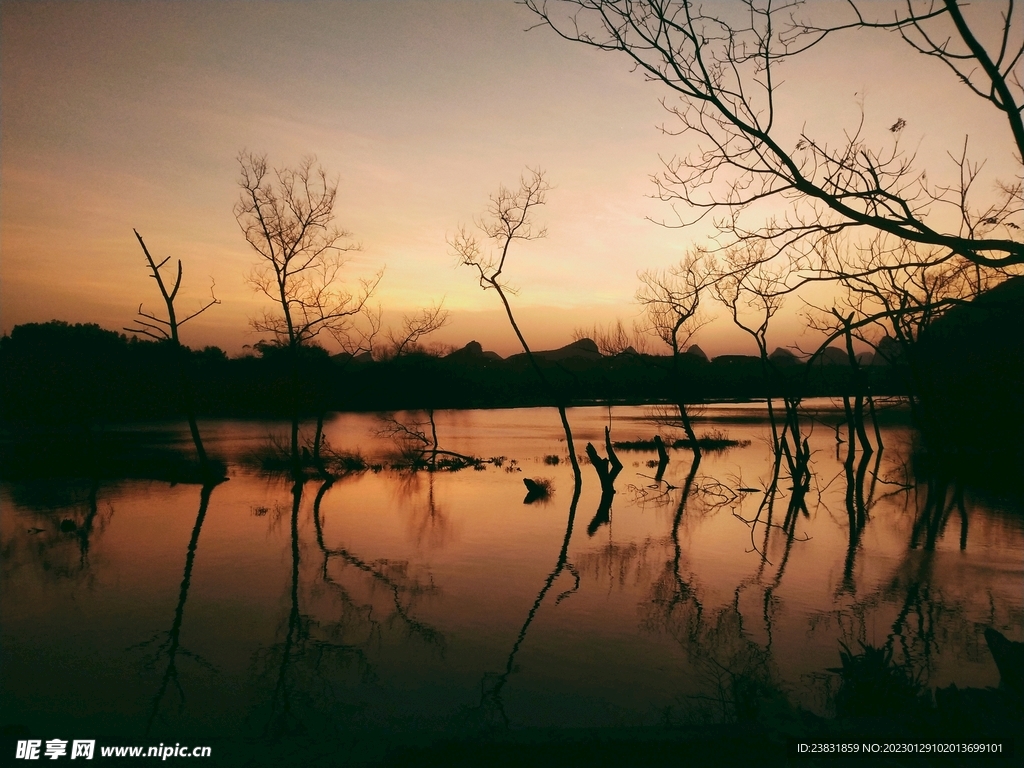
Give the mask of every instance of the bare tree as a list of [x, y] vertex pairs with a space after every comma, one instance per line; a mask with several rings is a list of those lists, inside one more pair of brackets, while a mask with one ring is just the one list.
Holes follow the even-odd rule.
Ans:
[[497, 193], [491, 196], [487, 212], [488, 216], [477, 221], [477, 227], [495, 247], [492, 251], [464, 226], [449, 240], [449, 245], [459, 265], [471, 267], [477, 271], [479, 282], [483, 290], [494, 290], [500, 298], [510, 323], [530, 363], [544, 386], [555, 399], [566, 438], [569, 456], [576, 478], [580, 478], [580, 471], [569, 424], [566, 415], [564, 398], [554, 387], [538, 363], [514, 317], [507, 294], [516, 292], [505, 282], [504, 271], [511, 246], [517, 241], [529, 241], [546, 236], [546, 227], [534, 227], [532, 216], [535, 208], [544, 204], [547, 192], [550, 188], [543, 171], [531, 169], [521, 177], [519, 187], [516, 191], [500, 185]]
[[667, 345], [671, 351], [672, 374], [674, 397], [684, 429], [695, 456], [699, 459], [701, 452], [687, 406], [692, 400], [681, 369], [681, 357], [696, 332], [708, 322], [708, 317], [701, 312], [701, 299], [714, 281], [716, 273], [714, 259], [705, 252], [697, 250], [690, 253], [676, 265], [661, 271], [646, 271], [640, 275], [641, 285], [635, 297], [643, 308], [648, 331]]
[[125, 331], [141, 334], [155, 340], [170, 342], [176, 361], [184, 407], [200, 466], [200, 470], [204, 483], [213, 482], [212, 469], [203, 444], [196, 419], [194, 397], [189, 367], [190, 360], [188, 350], [179, 342], [179, 327], [220, 302], [213, 293], [211, 285], [211, 298], [196, 310], [182, 319], [178, 319], [174, 303], [181, 285], [183, 270], [181, 259], [177, 260], [177, 269], [173, 284], [169, 288], [160, 270], [170, 261], [168, 257], [157, 263], [151, 255], [140, 234], [133, 230], [140, 244], [152, 277], [156, 282], [166, 309], [166, 319], [144, 310], [140, 303], [134, 327], [125, 327]]
[[392, 359], [416, 352], [422, 352], [421, 344], [423, 339], [448, 324], [450, 315], [441, 302], [413, 313], [404, 315], [399, 326], [389, 328], [384, 332], [385, 343], [372, 352], [384, 359]]
[[540, 239], [546, 236], [546, 227], [534, 228], [532, 217], [533, 209], [546, 203], [546, 192], [551, 188], [542, 170], [531, 170], [521, 177], [519, 189], [514, 191], [500, 184], [497, 194], [491, 196], [487, 212], [489, 218], [476, 220], [477, 228], [498, 247], [492, 251], [464, 226], [448, 242], [460, 265], [477, 269], [480, 286], [485, 290], [494, 289], [501, 301], [512, 328], [538, 376], [546, 386], [550, 386], [547, 378], [539, 366], [514, 317], [507, 294], [515, 294], [516, 290], [508, 285], [503, 274], [511, 246], [514, 242]]
[[255, 331], [270, 334], [279, 344], [297, 347], [309, 342], [321, 332], [329, 329], [336, 332], [346, 327], [358, 316], [379, 282], [381, 273], [360, 282], [360, 288], [352, 292], [339, 285], [340, 272], [348, 261], [346, 254], [360, 249], [360, 245], [346, 241], [352, 234], [334, 224], [337, 181], [328, 179], [326, 172], [312, 156], [305, 157], [297, 168], [280, 168], [270, 171], [265, 157], [243, 152], [239, 155], [241, 196], [233, 211], [247, 241], [261, 258], [248, 277], [251, 286], [275, 303], [276, 308], [251, 321]]
[[[801, 504], [811, 478], [809, 467], [810, 453], [807, 438], [802, 429], [799, 407], [802, 397], [801, 390], [791, 378], [780, 373], [768, 352], [767, 334], [771, 321], [783, 305], [786, 294], [786, 281], [791, 273], [787, 267], [770, 263], [763, 259], [764, 243], [753, 243], [749, 248], [732, 250], [728, 253], [718, 275], [714, 280], [716, 296], [730, 311], [734, 324], [751, 336], [757, 345], [766, 387], [766, 399], [772, 443], [777, 462], [780, 456], [785, 456], [793, 485], [792, 508]], [[784, 406], [783, 421], [780, 430], [773, 399], [780, 395]], [[775, 389], [781, 383], [781, 393]]]
[[[698, 141], [692, 153], [667, 160], [657, 182], [662, 199], [677, 204], [680, 226], [711, 213], [725, 249], [755, 240], [764, 244], [764, 258], [774, 258], [794, 249], [807, 254], [818, 237], [839, 231], [886, 234], [982, 265], [995, 267], [1024, 263], [1024, 240], [1021, 236], [1024, 174], [1024, 91], [1020, 67], [1024, 54], [1024, 25], [1014, 15], [1014, 0], [1006, 0], [998, 21], [990, 3], [971, 9], [957, 0], [911, 0], [897, 7], [849, 0], [843, 7], [827, 3], [828, 24], [801, 19], [804, 9], [795, 0], [746, 0], [729, 7], [678, 0], [523, 0], [524, 4], [561, 37], [600, 49], [624, 53], [649, 80], [662, 84], [679, 100], [662, 101], [677, 126], [664, 129]], [[782, 68], [799, 62], [802, 54], [854, 32], [895, 35], [916, 51], [945, 64], [955, 80], [1006, 124], [1009, 136], [1006, 175], [994, 193], [976, 189], [982, 164], [970, 157], [966, 144], [950, 152], [957, 177], [940, 182], [935, 168], [927, 175], [899, 143], [909, 121], [901, 117], [890, 126], [890, 139], [882, 146], [870, 146], [863, 119], [838, 142], [785, 128], [794, 121], [781, 119]], [[762, 202], [775, 200], [786, 206], [783, 213], [765, 221]]]
[[348, 240], [350, 233], [336, 226], [334, 209], [338, 181], [330, 179], [313, 156], [304, 157], [297, 168], [269, 168], [265, 156], [244, 152], [238, 155], [240, 197], [234, 208], [235, 218], [259, 260], [247, 279], [253, 287], [273, 302], [275, 307], [250, 321], [254, 331], [270, 334], [272, 342], [288, 350], [292, 375], [291, 398], [291, 451], [294, 474], [302, 472], [299, 448], [299, 370], [301, 349], [326, 330], [336, 336], [346, 333], [363, 314], [382, 277], [383, 271], [359, 281], [357, 287], [348, 290], [341, 282], [341, 271], [348, 261], [347, 254], [360, 248]]
[[398, 466], [407, 466], [413, 469], [425, 468], [431, 471], [437, 470], [439, 457], [449, 462], [449, 466], [455, 468], [481, 464], [481, 460], [476, 457], [445, 449], [440, 446], [433, 408], [427, 408], [427, 421], [418, 421], [410, 417], [400, 419], [395, 413], [383, 413], [378, 415], [379, 425], [375, 432], [378, 436], [392, 439], [398, 448], [401, 462]]
[[[870, 332], [891, 325], [894, 339], [910, 338], [954, 304], [978, 294], [1024, 264], [1024, 24], [1013, 0], [973, 4], [956, 0], [911, 0], [890, 4], [853, 0], [842, 3], [804, 3], [800, 0], [742, 0], [729, 4], [675, 0], [521, 0], [541, 21], [565, 39], [626, 56], [648, 80], [661, 86], [669, 119], [662, 130], [690, 142], [680, 154], [667, 158], [655, 180], [660, 198], [672, 205], [675, 217], [668, 226], [685, 227], [702, 220], [714, 228], [711, 248], [719, 255], [743, 254], [734, 273], [721, 273], [726, 294], [749, 279], [756, 259], [773, 279], [757, 287], [763, 310], [809, 283], [832, 283], [863, 307], [864, 313], [837, 305], [821, 307], [829, 342], [844, 338], [850, 357], [856, 336], [872, 341]], [[947, 149], [948, 161], [924, 165], [914, 150], [912, 133], [926, 128], [912, 115], [887, 114], [883, 128], [860, 102], [860, 117], [836, 136], [808, 129], [808, 115], [786, 114], [793, 73], [814, 71], [799, 65], [854, 36], [873, 36], [937, 63], [927, 89], [953, 114], [975, 114], [1002, 131], [1002, 142], [981, 156], [966, 134]], [[917, 425], [941, 444], [945, 431], [933, 412], [947, 406], [938, 391], [910, 367]], [[795, 459], [802, 445], [793, 429], [796, 399], [785, 409]], [[915, 88], [916, 84], [898, 76], [885, 80], [887, 91]], [[764, 327], [757, 321], [746, 329], [763, 341]], [[785, 448], [786, 431], [775, 435], [776, 448]], [[936, 399], [939, 408], [922, 405]]]
[[[512, 243], [545, 237], [546, 228], [534, 229], [532, 218], [533, 209], [544, 204], [549, 186], [541, 170], [531, 170], [520, 178], [519, 189], [514, 191], [501, 184], [496, 194], [491, 196], [487, 219], [477, 220], [477, 227], [496, 247], [491, 251], [464, 227], [448, 242], [460, 265], [472, 267], [477, 271], [480, 284], [485, 290], [493, 289], [499, 296], [511, 325], [539, 379], [554, 399], [564, 431], [570, 463], [574, 472], [575, 489], [566, 537], [566, 547], [570, 537], [582, 481], [582, 476], [566, 411], [566, 395], [552, 384], [529, 347], [515, 319], [507, 294], [510, 290], [504, 279], [503, 273]], [[591, 536], [603, 521], [609, 520], [615, 480], [622, 467], [614, 452], [609, 432], [606, 428], [605, 437], [608, 459], [600, 458], [592, 444], [587, 444], [586, 451], [597, 472], [602, 488], [602, 499], [590, 531]], [[552, 573], [552, 581], [566, 564], [563, 556]], [[550, 580], [538, 598], [537, 607], [550, 585]]]

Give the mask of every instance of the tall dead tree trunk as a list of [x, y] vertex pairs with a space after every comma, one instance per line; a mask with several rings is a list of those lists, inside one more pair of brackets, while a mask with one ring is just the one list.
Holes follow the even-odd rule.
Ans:
[[214, 297], [197, 311], [179, 321], [174, 304], [180, 287], [183, 273], [182, 261], [178, 260], [176, 276], [172, 287], [168, 289], [160, 270], [169, 260], [169, 256], [158, 264], [152, 257], [141, 235], [133, 230], [141, 246], [151, 273], [157, 284], [166, 307], [168, 318], [164, 319], [143, 311], [141, 303], [138, 311], [137, 326], [124, 329], [131, 332], [140, 333], [156, 340], [162, 340], [171, 343], [183, 406], [198, 459], [203, 482], [207, 483], [219, 478], [213, 478], [210, 463], [205, 450], [197, 423], [191, 373], [191, 359], [188, 349], [181, 345], [178, 332], [180, 326], [220, 302]]

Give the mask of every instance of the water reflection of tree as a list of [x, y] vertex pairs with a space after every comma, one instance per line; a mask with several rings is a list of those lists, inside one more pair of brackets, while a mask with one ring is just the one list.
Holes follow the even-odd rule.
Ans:
[[[756, 511], [752, 517], [746, 517], [734, 508], [733, 516], [747, 525], [750, 530], [751, 550], [759, 554], [760, 560], [755, 582], [761, 583], [769, 565], [775, 565], [769, 557], [769, 548], [781, 535], [783, 551], [778, 560], [771, 586], [767, 587], [765, 601], [771, 601], [773, 591], [779, 587], [796, 542], [809, 540], [807, 534], [797, 534], [797, 524], [800, 519], [810, 517], [807, 501], [809, 488], [790, 487], [788, 493], [780, 486], [783, 452], [775, 450], [772, 454], [771, 473], [767, 481], [762, 481], [763, 492]], [[732, 492], [728, 487], [716, 484], [727, 493], [723, 503], [740, 508], [748, 496], [756, 492], [754, 488], [743, 488]], [[781, 522], [776, 522], [776, 508], [785, 502], [785, 513]], [[809, 463], [805, 468], [807, 472], [808, 483], [814, 479]]]
[[82, 581], [88, 585], [92, 584], [94, 575], [90, 567], [89, 555], [96, 537], [103, 532], [113, 516], [114, 510], [109, 503], [101, 507], [99, 500], [99, 481], [93, 479], [85, 489], [80, 485], [55, 487], [51, 484], [30, 484], [12, 487], [12, 500], [31, 514], [24, 516], [27, 527], [16, 535], [5, 536], [0, 549], [0, 559], [5, 577], [29, 563], [35, 563], [39, 573], [48, 579]]
[[752, 640], [739, 604], [743, 591], [757, 582], [749, 582], [738, 585], [729, 604], [709, 610], [702, 599], [700, 588], [693, 574], [683, 574], [674, 556], [651, 586], [651, 598], [644, 604], [641, 625], [646, 631], [666, 634], [678, 643], [695, 673], [698, 690], [681, 700], [682, 712], [677, 714], [667, 713], [667, 718], [704, 722], [762, 720], [772, 708], [786, 709], [785, 697], [780, 691], [779, 677], [772, 655], [772, 630], [775, 602], [768, 587], [763, 590], [763, 617], [768, 640], [763, 646]]
[[955, 594], [956, 588], [946, 588], [936, 577], [936, 554], [928, 549], [908, 552], [887, 579], [855, 600], [839, 604], [833, 609], [812, 615], [809, 625], [811, 634], [838, 629], [839, 638], [851, 648], [860, 643], [878, 645], [878, 617], [887, 613], [891, 616], [881, 648], [894, 652], [894, 660], [912, 671], [926, 685], [937, 668], [940, 654], [975, 662], [988, 662], [981, 631], [984, 626], [1008, 626], [1022, 617], [1005, 614], [1006, 607], [997, 608], [997, 601], [990, 590], [982, 596], [968, 590], [963, 594]]
[[364, 676], [370, 674], [369, 664], [362, 644], [344, 642], [345, 628], [352, 620], [350, 606], [342, 605], [340, 621], [323, 627], [315, 618], [302, 612], [300, 602], [300, 554], [299, 515], [303, 488], [301, 481], [293, 484], [290, 520], [290, 547], [291, 563], [289, 589], [289, 608], [284, 639], [257, 654], [257, 663], [262, 666], [264, 674], [273, 681], [267, 713], [262, 718], [264, 734], [272, 739], [306, 732], [305, 709], [295, 711], [304, 703], [308, 703], [312, 712], [315, 697], [313, 691], [329, 698], [333, 690], [325, 676], [332, 667], [343, 670], [353, 667]]
[[438, 591], [431, 578], [424, 584], [416, 576], [409, 576], [408, 562], [383, 559], [367, 561], [346, 548], [340, 547], [328, 548], [324, 542], [321, 508], [322, 499], [333, 483], [328, 481], [321, 486], [313, 505], [313, 514], [317, 544], [323, 557], [320, 573], [320, 578], [348, 600], [348, 595], [338, 580], [332, 577], [329, 566], [334, 562], [338, 562], [369, 578], [372, 587], [381, 587], [388, 593], [392, 604], [392, 613], [383, 621], [372, 618], [372, 606], [366, 615], [374, 630], [374, 634], [379, 638], [382, 628], [397, 623], [403, 627], [408, 637], [417, 637], [443, 654], [445, 647], [445, 637], [431, 626], [413, 617], [410, 611], [416, 598], [423, 595], [434, 594]]
[[868, 521], [870, 512], [877, 502], [876, 494], [880, 467], [883, 452], [881, 448], [875, 455], [874, 463], [870, 473], [870, 483], [865, 490], [865, 485], [872, 453], [862, 451], [855, 472], [852, 447], [848, 459], [844, 463], [844, 472], [846, 483], [846, 491], [844, 497], [848, 523], [848, 543], [844, 566], [841, 590], [853, 594], [856, 590], [854, 571], [855, 559], [860, 546], [861, 536]]
[[685, 708], [687, 719], [709, 721], [747, 721], [764, 720], [779, 712], [771, 711], [787, 708], [774, 661], [770, 641], [763, 647], [749, 637], [739, 605], [742, 587], [737, 587], [732, 602], [700, 617], [691, 631], [684, 637], [673, 635], [683, 647], [701, 682], [700, 692], [690, 697]]
[[665, 563], [661, 573], [652, 585], [648, 611], [642, 626], [649, 629], [657, 628], [667, 630], [674, 636], [681, 635], [693, 638], [701, 620], [703, 608], [689, 577], [684, 577], [682, 569], [682, 548], [680, 540], [680, 530], [700, 462], [700, 456], [696, 453], [684, 482], [672, 523], [670, 533], [672, 545], [672, 557]]
[[[374, 679], [372, 651], [380, 648], [388, 630], [399, 627], [407, 639], [416, 639], [443, 655], [446, 640], [439, 631], [414, 616], [411, 609], [415, 597], [437, 591], [431, 580], [425, 583], [408, 575], [408, 563], [383, 559], [369, 561], [343, 547], [328, 547], [324, 537], [323, 500], [335, 481], [331, 478], [321, 484], [311, 506], [319, 557], [315, 569], [307, 575], [302, 570], [299, 519], [303, 489], [301, 482], [293, 485], [290, 524], [291, 570], [288, 617], [283, 640], [258, 653], [256, 661], [261, 677], [270, 679], [272, 687], [265, 711], [256, 713], [264, 734], [273, 740], [316, 730], [320, 741], [345, 730], [344, 714], [354, 714], [356, 706], [342, 697], [345, 681], [364, 682]], [[368, 600], [356, 598], [331, 569], [336, 562], [369, 581], [371, 596]], [[372, 595], [374, 589], [383, 587], [389, 597], [390, 608], [383, 611]]]
[[[868, 633], [885, 616], [886, 634], [882, 647], [926, 683], [944, 657], [987, 662], [980, 629], [985, 625], [1010, 626], [1018, 620], [989, 592], [987, 617], [984, 596], [961, 595], [936, 577], [934, 551], [947, 519], [958, 511], [961, 515], [960, 546], [966, 545], [966, 514], [970, 505], [961, 487], [941, 474], [919, 484], [883, 470], [883, 451], [849, 453], [836, 479], [844, 482], [840, 496], [845, 514], [834, 519], [849, 532], [841, 579], [836, 592], [837, 608], [812, 616], [809, 627], [812, 634], [838, 624], [840, 637], [848, 646], [879, 641]], [[688, 508], [700, 509], [715, 481], [699, 478], [682, 495], [672, 524], [670, 557], [651, 587], [650, 599], [644, 604], [642, 625], [646, 630], [665, 633], [677, 640], [700, 675], [703, 690], [694, 700], [708, 706], [703, 715], [744, 718], [754, 709], [779, 703], [786, 710], [772, 656], [772, 636], [780, 600], [776, 595], [795, 545], [802, 537], [795, 522], [803, 517], [807, 496], [797, 499], [780, 487], [777, 457], [755, 514], [743, 518], [751, 527], [751, 544], [762, 560], [755, 575], [738, 584], [731, 605], [711, 611], [702, 601], [696, 578], [681, 565], [680, 525]], [[858, 596], [855, 566], [863, 545], [863, 535], [876, 507], [902, 499], [913, 526], [908, 548], [900, 567], [878, 588]], [[749, 638], [743, 619], [750, 620], [751, 609], [740, 610], [740, 595], [754, 589], [768, 641], [757, 644]], [[818, 508], [827, 511], [826, 492], [831, 484], [819, 489]], [[656, 503], [664, 501], [664, 496], [645, 494]], [[731, 505], [737, 518], [743, 501]], [[619, 546], [617, 551], [631, 553], [630, 547]], [[786, 511], [779, 521], [779, 507]]]
[[[889, 482], [881, 478], [880, 473], [883, 450], [876, 452], [863, 451], [856, 462], [852, 442], [841, 472], [819, 491], [818, 509], [830, 512], [827, 502], [823, 499], [823, 493], [841, 476], [845, 484], [843, 499], [847, 531], [847, 548], [844, 562], [842, 579], [836, 594], [856, 594], [855, 566], [857, 554], [860, 550], [862, 535], [869, 520], [871, 510], [889, 494], [879, 495], [879, 484]], [[908, 488], [901, 484], [900, 491], [904, 491]], [[836, 519], [837, 525], [842, 524]]]
[[606, 543], [575, 558], [575, 566], [580, 575], [596, 582], [606, 581], [609, 593], [615, 588], [636, 587], [647, 582], [651, 574], [651, 555], [658, 547], [659, 541], [649, 538], [641, 542], [619, 543], [610, 537]]
[[[915, 513], [909, 552], [895, 574], [879, 588], [829, 613], [841, 626], [841, 639], [851, 647], [860, 642], [874, 642], [867, 635], [868, 617], [876, 620], [880, 609], [886, 605], [897, 610], [883, 647], [888, 651], [898, 645], [903, 654], [903, 663], [912, 664], [926, 676], [934, 670], [936, 654], [940, 647], [956, 646], [968, 655], [967, 647], [978, 649], [977, 627], [968, 619], [965, 601], [949, 598], [932, 586], [932, 552], [953, 507], [961, 512], [961, 550], [966, 546], [966, 515], [962, 487], [937, 476], [926, 481], [923, 502]], [[843, 498], [848, 536], [841, 580], [836, 592], [837, 603], [844, 595], [855, 599], [857, 592], [855, 564], [862, 545], [862, 538], [873, 509], [884, 500], [902, 496], [905, 504], [911, 505], [913, 484], [906, 479], [899, 481], [881, 474], [883, 450], [861, 452], [857, 460], [851, 439], [841, 473], [845, 483]], [[770, 591], [777, 586], [789, 554], [792, 533], [784, 523], [783, 528], [787, 533], [787, 549]], [[811, 620], [811, 631], [829, 622], [819, 615]], [[920, 545], [923, 537], [925, 554], [916, 559], [911, 551]], [[819, 499], [819, 508], [827, 509], [825, 502]]]
[[952, 473], [943, 469], [928, 474], [924, 482], [925, 488], [924, 501], [916, 516], [910, 543], [912, 550], [923, 545], [924, 549], [930, 551], [935, 549], [938, 539], [943, 532], [954, 509], [958, 510], [960, 523], [960, 550], [966, 549], [968, 534], [968, 515], [965, 500], [965, 489], [963, 483]]
[[[757, 574], [736, 586], [731, 603], [714, 609], [706, 607], [697, 577], [686, 567], [681, 533], [687, 519], [696, 516], [704, 517], [725, 509], [737, 510], [744, 497], [715, 479], [698, 476], [699, 457], [692, 462], [682, 486], [670, 526], [668, 557], [652, 582], [649, 597], [641, 606], [641, 628], [649, 632], [668, 635], [679, 644], [696, 674], [697, 692], [682, 700], [682, 717], [688, 721], [747, 721], [791, 713], [781, 691], [772, 654], [773, 626], [778, 602], [773, 593], [783, 572], [785, 555], [771, 583], [763, 584], [768, 538], [772, 530], [782, 528], [787, 540], [787, 551], [793, 540], [792, 528], [773, 525], [772, 510], [778, 494], [777, 481], [779, 465], [777, 460], [753, 521], [760, 521], [764, 528], [764, 540], [760, 547], [753, 545], [761, 560]], [[761, 588], [762, 615], [767, 641], [763, 646], [751, 639], [740, 605], [741, 595], [750, 588]], [[671, 720], [681, 715], [670, 712], [665, 715]], [[757, 526], [751, 525], [752, 536]]]
[[[933, 581], [936, 545], [952, 512], [958, 510], [960, 517], [959, 546], [962, 551], [967, 545], [967, 506], [962, 485], [946, 473], [931, 473], [921, 484], [909, 480], [909, 467], [903, 467], [907, 477], [900, 483], [881, 475], [882, 450], [873, 456], [863, 452], [855, 469], [852, 450], [844, 464], [843, 473], [846, 483], [844, 500], [848, 522], [849, 539], [841, 583], [837, 590], [837, 600], [847, 594], [852, 600], [841, 604], [833, 611], [817, 615], [812, 619], [811, 630], [837, 623], [842, 639], [850, 648], [857, 643], [877, 643], [877, 639], [868, 636], [869, 616], [873, 623], [884, 608], [896, 611], [882, 647], [888, 651], [900, 650], [896, 657], [901, 663], [911, 666], [926, 680], [934, 672], [939, 652], [953, 650], [957, 657], [979, 659], [980, 637], [979, 625], [970, 618], [969, 600], [953, 596]], [[908, 550], [899, 566], [881, 585], [857, 598], [854, 566], [862, 535], [874, 507], [885, 498], [898, 501], [901, 496], [905, 511], [912, 510], [913, 523]], [[989, 624], [997, 623], [994, 597], [989, 593]], [[883, 493], [879, 490], [893, 485], [896, 490]]]
[[502, 694], [503, 690], [510, 677], [516, 670], [515, 659], [525, 640], [528, 631], [549, 592], [563, 572], [568, 571], [574, 579], [573, 587], [560, 593], [555, 600], [555, 606], [576, 591], [580, 584], [580, 576], [578, 571], [568, 558], [568, 549], [572, 535], [576, 512], [582, 489], [582, 474], [577, 463], [573, 462], [574, 488], [569, 507], [565, 534], [554, 566], [546, 578], [523, 623], [506, 661], [504, 671], [497, 675], [488, 674], [484, 676], [481, 686], [482, 691], [481, 708], [486, 717], [497, 715], [506, 728], [510, 725]]
[[160, 635], [139, 647], [156, 645], [155, 657], [146, 665], [152, 669], [161, 657], [166, 657], [166, 664], [160, 685], [151, 705], [146, 731], [149, 735], [158, 716], [162, 702], [172, 684], [179, 697], [179, 711], [184, 707], [185, 694], [178, 678], [177, 659], [179, 652], [209, 670], [214, 669], [211, 665], [195, 653], [180, 648], [180, 635], [200, 533], [206, 516], [212, 491], [214, 486], [204, 485], [201, 491], [199, 508], [187, 550], [183, 576], [179, 591], [179, 596], [170, 630], [159, 640]]
[[[402, 471], [395, 474], [395, 482], [391, 484], [402, 503], [401, 508], [409, 512], [408, 525], [417, 545], [440, 549], [447, 544], [455, 529], [447, 512], [437, 501], [435, 491], [435, 472]], [[426, 498], [421, 500], [423, 493], [422, 486], [425, 475], [427, 485]]]

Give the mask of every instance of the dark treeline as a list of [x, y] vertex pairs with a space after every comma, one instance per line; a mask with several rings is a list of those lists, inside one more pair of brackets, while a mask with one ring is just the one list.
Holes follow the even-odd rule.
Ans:
[[[125, 421], [175, 419], [183, 412], [174, 351], [167, 343], [140, 340], [93, 325], [56, 322], [19, 325], [0, 341], [0, 366], [3, 370], [0, 417], [7, 425], [83, 425], [95, 420]], [[302, 348], [299, 401], [310, 417], [324, 410], [375, 411], [418, 409], [504, 407], [553, 405], [551, 392], [540, 383], [525, 354], [502, 359], [466, 350], [443, 357], [414, 353], [379, 362], [331, 355], [317, 346]], [[288, 417], [293, 377], [283, 349], [263, 345], [252, 354], [231, 359], [217, 346], [190, 351], [197, 413], [205, 417]], [[577, 406], [596, 402], [651, 403], [669, 401], [674, 394], [671, 358], [630, 353], [602, 357], [584, 341], [576, 343], [582, 354], [554, 360], [538, 354], [537, 361], [561, 398]], [[698, 355], [683, 355], [680, 372], [692, 400], [763, 397], [767, 388], [761, 362], [757, 357], [726, 356], [710, 361]], [[838, 396], [848, 392], [853, 383], [851, 367], [838, 357], [807, 366], [793, 358], [785, 358], [774, 370], [773, 393], [796, 387], [802, 396]], [[861, 367], [875, 395], [904, 395], [900, 367], [886, 364]]]

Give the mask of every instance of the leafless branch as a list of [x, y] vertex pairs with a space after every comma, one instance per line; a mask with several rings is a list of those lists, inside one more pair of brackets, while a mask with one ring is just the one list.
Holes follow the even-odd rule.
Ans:
[[[830, 3], [830, 23], [824, 26], [801, 18], [802, 4], [794, 0], [746, 0], [726, 7], [683, 0], [521, 0], [545, 25], [567, 40], [626, 55], [640, 73], [668, 89], [663, 103], [672, 120], [665, 133], [686, 136], [696, 144], [690, 153], [668, 158], [655, 180], [660, 198], [672, 204], [681, 227], [710, 215], [719, 233], [718, 246], [725, 250], [759, 241], [765, 245], [764, 258], [790, 259], [793, 250], [809, 253], [808, 244], [823, 234], [841, 231], [881, 233], [927, 248], [945, 250], [980, 266], [1001, 267], [1024, 263], [1022, 172], [1024, 91], [1020, 63], [1024, 57], [1024, 28], [1014, 16], [1014, 0], [1007, 0], [995, 33], [982, 16], [991, 6], [975, 12], [956, 0], [911, 0], [898, 9], [849, 0], [845, 7]], [[801, 131], [796, 137], [785, 133], [777, 111], [784, 66], [799, 62], [801, 54], [856, 31], [899, 35], [912, 49], [946, 63], [957, 80], [996, 109], [1008, 128], [1015, 157], [1005, 172], [1010, 180], [997, 185], [995, 202], [981, 203], [972, 185], [980, 166], [963, 155], [954, 159], [962, 173], [951, 183], [933, 183], [900, 141], [909, 121], [899, 117], [882, 144], [871, 145], [862, 119], [836, 144]], [[765, 221], [762, 202], [781, 202], [786, 209]], [[961, 226], [949, 226], [948, 208], [958, 211]]]

